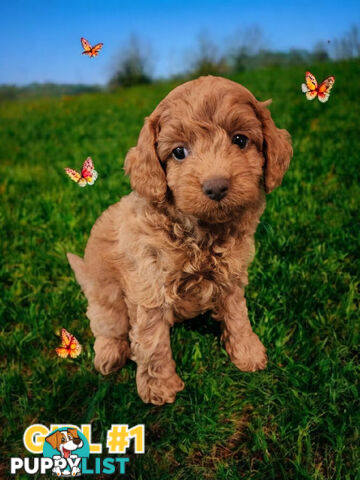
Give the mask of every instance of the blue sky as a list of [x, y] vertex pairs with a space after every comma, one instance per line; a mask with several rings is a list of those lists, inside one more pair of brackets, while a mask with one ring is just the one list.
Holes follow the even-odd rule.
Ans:
[[[147, 44], [151, 45], [154, 76], [164, 76], [185, 70], [199, 32], [206, 31], [221, 46], [227, 46], [238, 32], [256, 24], [263, 30], [269, 47], [284, 50], [294, 47], [311, 49], [317, 41], [328, 41], [340, 36], [353, 24], [360, 25], [360, 0], [326, 1], [267, 1], [261, 0], [243, 1], [185, 0], [181, 2], [159, 0], [155, 1], [139, 0], [128, 1], [104, 0], [100, 1], [84, 0], [14, 0], [8, 1], [0, 0], [0, 28], [3, 46], [0, 52], [0, 83], [25, 84], [35, 81], [42, 82], [105, 84], [109, 78], [116, 55], [132, 34], [136, 34]], [[85, 36], [91, 43], [104, 42], [104, 47], [98, 58], [90, 59], [81, 55], [80, 36]]]

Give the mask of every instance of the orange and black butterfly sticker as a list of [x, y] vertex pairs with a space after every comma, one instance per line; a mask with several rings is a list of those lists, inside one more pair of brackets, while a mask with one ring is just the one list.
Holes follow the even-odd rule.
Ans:
[[330, 92], [335, 82], [335, 76], [329, 76], [318, 85], [317, 81], [315, 77], [311, 72], [307, 71], [305, 77], [306, 83], [301, 84], [302, 92], [305, 93], [308, 100], [312, 100], [318, 97], [318, 100], [323, 103], [327, 102], [329, 98]]
[[82, 53], [83, 54], [87, 55], [90, 57], [94, 57], [98, 55], [103, 45], [103, 43], [99, 43], [92, 47], [88, 41], [83, 37], [81, 37], [81, 43], [84, 50]]
[[82, 348], [80, 344], [74, 335], [70, 334], [65, 328], [62, 328], [61, 333], [61, 342], [62, 342], [60, 347], [56, 348], [56, 352], [58, 356], [62, 358], [67, 358], [69, 355], [71, 358], [75, 358], [81, 354]]

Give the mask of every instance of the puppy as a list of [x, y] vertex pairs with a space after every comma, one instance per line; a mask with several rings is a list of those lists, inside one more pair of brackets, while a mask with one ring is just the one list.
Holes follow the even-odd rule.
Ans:
[[[68, 428], [67, 430], [57, 431], [50, 435], [45, 439], [52, 447], [60, 452], [61, 456], [54, 456], [53, 459], [68, 458], [74, 459], [77, 458], [77, 455], [72, 455], [72, 452], [77, 449], [82, 448], [83, 442], [79, 436], [77, 430], [72, 428]], [[76, 476], [80, 473], [80, 468], [74, 465], [71, 470], [61, 470], [59, 466], [55, 466], [52, 472], [58, 476], [65, 476], [69, 475]]]
[[87, 314], [95, 337], [95, 366], [103, 375], [118, 370], [129, 357], [137, 363], [137, 390], [143, 401], [158, 405], [174, 402], [176, 394], [185, 387], [176, 372], [170, 345], [170, 329], [175, 323], [211, 310], [213, 317], [222, 322], [222, 339], [232, 362], [242, 371], [254, 371], [265, 368], [267, 361], [265, 349], [249, 322], [244, 292], [248, 279], [247, 269], [254, 255], [254, 234], [265, 207], [265, 195], [280, 185], [292, 157], [292, 150], [289, 133], [276, 127], [267, 108], [268, 102], [261, 103], [243, 86], [224, 78], [207, 76], [186, 83], [172, 90], [145, 121], [136, 147], [130, 149], [125, 160], [125, 168], [134, 191], [104, 212], [93, 226], [83, 259], [68, 253], [68, 259], [88, 300]]

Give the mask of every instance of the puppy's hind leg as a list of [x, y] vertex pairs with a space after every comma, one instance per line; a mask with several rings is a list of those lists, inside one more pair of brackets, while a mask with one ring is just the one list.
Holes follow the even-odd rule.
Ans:
[[94, 364], [96, 369], [104, 375], [114, 372], [123, 366], [130, 355], [130, 349], [128, 339], [128, 332], [129, 324], [127, 310], [124, 300], [121, 296], [117, 297], [115, 304], [105, 304], [103, 295], [101, 299], [95, 298], [90, 299], [87, 311], [87, 315], [90, 320], [90, 326], [96, 339], [94, 346], [95, 355]]
[[121, 288], [116, 282], [111, 282], [107, 279], [102, 281], [99, 279], [95, 280], [93, 275], [88, 272], [87, 267], [82, 258], [72, 254], [68, 254], [68, 260], [75, 273], [76, 278], [87, 298], [88, 302], [87, 316], [90, 320], [90, 326], [94, 335], [96, 338], [94, 346], [95, 354], [94, 364], [96, 369], [104, 375], [114, 372], [123, 366], [130, 355], [130, 349], [128, 339], [129, 322], [127, 308], [123, 298]]

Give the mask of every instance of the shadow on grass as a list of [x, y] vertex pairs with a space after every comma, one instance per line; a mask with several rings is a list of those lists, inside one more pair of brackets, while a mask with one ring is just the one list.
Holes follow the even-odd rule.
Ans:
[[185, 330], [189, 330], [197, 332], [203, 334], [212, 334], [216, 337], [220, 338], [221, 332], [221, 326], [220, 322], [212, 318], [211, 313], [209, 312], [202, 315], [200, 315], [192, 319], [186, 320], [182, 323]]

